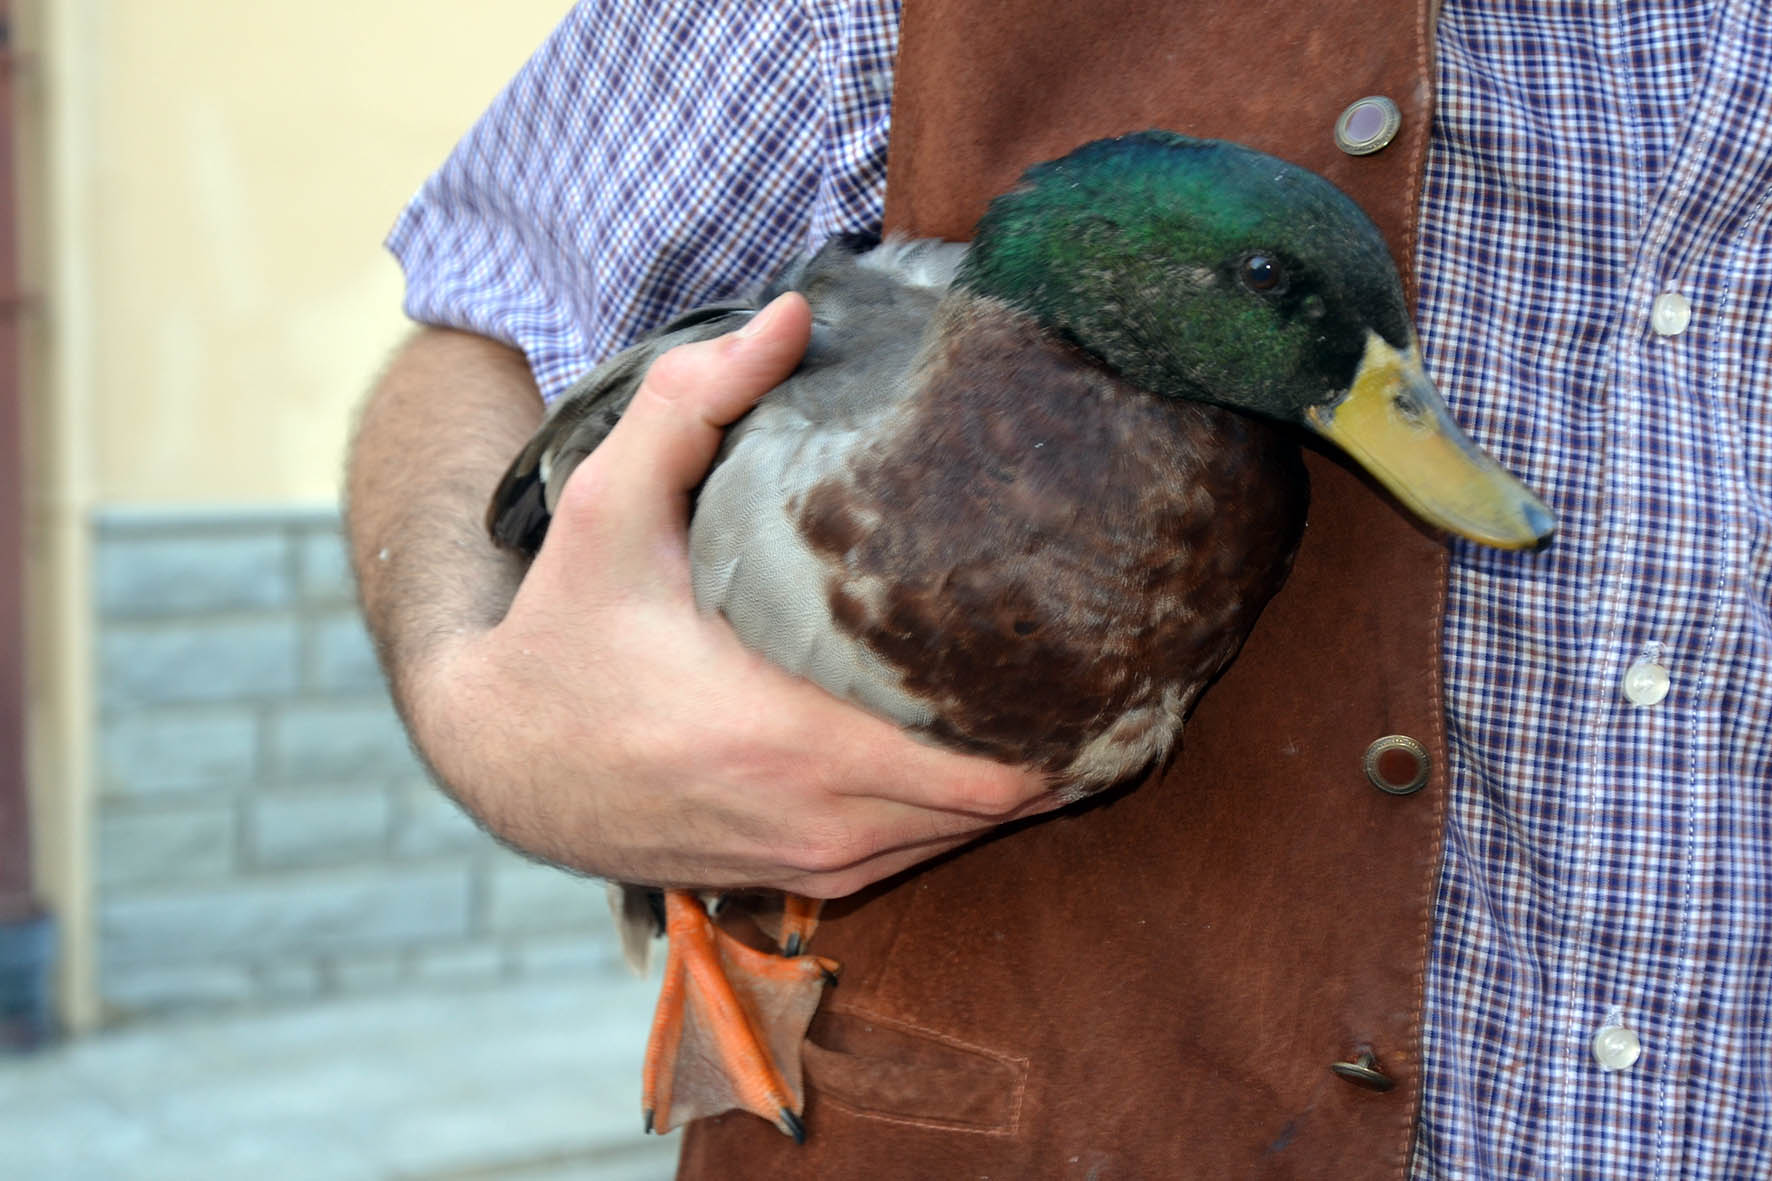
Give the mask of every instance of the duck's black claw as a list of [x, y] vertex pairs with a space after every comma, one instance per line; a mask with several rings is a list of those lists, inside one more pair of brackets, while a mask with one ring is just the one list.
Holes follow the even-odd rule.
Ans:
[[805, 1141], [805, 1128], [800, 1118], [784, 1106], [779, 1112], [779, 1125], [785, 1133], [789, 1135], [797, 1145], [803, 1145]]
[[652, 1109], [646, 1109], [643, 1114], [643, 1125], [644, 1133], [649, 1135], [653, 1133], [654, 1129], [654, 1118], [655, 1114]]
[[792, 958], [801, 954], [802, 948], [802, 939], [800, 934], [796, 932], [789, 936], [782, 953], [785, 957]]

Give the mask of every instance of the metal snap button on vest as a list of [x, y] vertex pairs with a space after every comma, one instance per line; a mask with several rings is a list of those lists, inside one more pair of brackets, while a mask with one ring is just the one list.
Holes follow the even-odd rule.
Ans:
[[1413, 794], [1425, 786], [1429, 776], [1430, 759], [1426, 748], [1416, 740], [1404, 735], [1390, 735], [1378, 739], [1367, 748], [1363, 760], [1363, 768], [1369, 781], [1380, 790], [1393, 795]]
[[1393, 101], [1383, 96], [1369, 96], [1360, 99], [1347, 107], [1336, 122], [1334, 135], [1337, 146], [1347, 154], [1359, 156], [1375, 153], [1390, 143], [1401, 127], [1401, 112]]
[[1330, 1069], [1338, 1076], [1365, 1088], [1379, 1092], [1387, 1092], [1395, 1086], [1395, 1079], [1376, 1068], [1376, 1053], [1369, 1047], [1361, 1047], [1355, 1060], [1333, 1062]]

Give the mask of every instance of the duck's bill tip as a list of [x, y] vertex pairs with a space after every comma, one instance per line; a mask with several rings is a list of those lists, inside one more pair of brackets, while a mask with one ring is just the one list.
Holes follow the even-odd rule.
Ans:
[[1530, 528], [1535, 531], [1535, 539], [1530, 546], [1521, 547], [1532, 549], [1536, 551], [1545, 549], [1554, 541], [1557, 529], [1554, 517], [1548, 508], [1533, 498], [1534, 515], [1529, 515], [1527, 523]]
[[1334, 403], [1306, 409], [1304, 423], [1345, 451], [1423, 521], [1476, 543], [1507, 550], [1542, 550], [1550, 544], [1557, 532], [1553, 514], [1543, 502], [1464, 433], [1425, 374], [1416, 349], [1398, 350], [1374, 334], [1348, 394]]

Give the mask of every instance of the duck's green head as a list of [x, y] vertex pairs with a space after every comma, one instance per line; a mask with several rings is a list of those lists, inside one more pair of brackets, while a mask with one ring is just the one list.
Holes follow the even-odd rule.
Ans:
[[1317, 174], [1242, 146], [1154, 131], [1095, 142], [1029, 171], [1018, 187], [994, 201], [979, 225], [954, 287], [1015, 305], [1151, 392], [1236, 407], [1304, 427], [1336, 443], [1425, 520], [1476, 541], [1506, 548], [1541, 547], [1555, 530], [1547, 507], [1461, 432], [1423, 370], [1397, 270], [1376, 227], [1351, 200]]

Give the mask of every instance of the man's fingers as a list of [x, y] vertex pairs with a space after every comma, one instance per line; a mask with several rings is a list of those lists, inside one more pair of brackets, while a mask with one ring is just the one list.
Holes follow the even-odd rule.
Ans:
[[[984, 758], [954, 753], [921, 743], [883, 722], [871, 741], [857, 742], [845, 749], [847, 769], [833, 778], [833, 789], [846, 796], [867, 797], [937, 812], [975, 817], [997, 822], [1058, 805], [1058, 799], [1043, 776], [1024, 767], [1006, 765]], [[876, 722], [867, 716], [857, 721]]]
[[720, 444], [724, 428], [795, 370], [804, 352], [810, 330], [810, 311], [802, 296], [791, 293], [774, 300], [737, 333], [674, 348], [655, 361], [626, 412], [606, 440], [581, 467], [597, 506], [596, 515], [616, 526], [622, 535], [651, 544], [661, 530], [681, 529], [687, 494], [703, 480]]
[[[859, 801], [871, 799], [920, 810], [998, 821], [1056, 806], [1059, 802], [1047, 779], [1037, 771], [947, 749], [916, 739], [897, 725], [836, 696], [809, 680], [789, 675], [740, 643], [723, 619], [710, 620], [704, 638], [725, 649], [727, 668], [744, 667], [747, 675], [726, 685], [722, 698], [708, 708], [711, 716], [741, 725], [746, 736], [773, 749], [793, 750], [806, 769], [802, 777], [830, 794]], [[912, 839], [936, 835], [925, 830]]]

